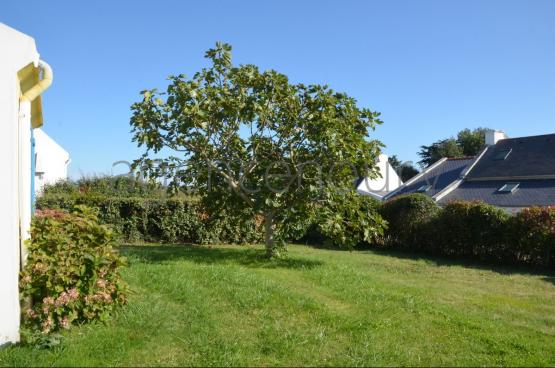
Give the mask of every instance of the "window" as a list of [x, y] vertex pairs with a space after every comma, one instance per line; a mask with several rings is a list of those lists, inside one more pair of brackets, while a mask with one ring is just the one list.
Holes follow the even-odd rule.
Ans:
[[504, 149], [496, 152], [495, 153], [493, 157], [493, 160], [495, 160], [499, 161], [507, 159], [507, 158], [510, 154], [512, 151], [512, 149]]
[[520, 184], [521, 183], [505, 183], [498, 191], [501, 193], [514, 193], [518, 188]]
[[416, 192], [420, 193], [424, 193], [431, 189], [431, 185], [422, 185], [422, 186], [418, 188]]

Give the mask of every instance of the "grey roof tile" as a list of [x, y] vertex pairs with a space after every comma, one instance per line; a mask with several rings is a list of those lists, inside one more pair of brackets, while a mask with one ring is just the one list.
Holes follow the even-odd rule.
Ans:
[[[499, 181], [495, 180], [487, 181], [465, 181], [457, 188], [440, 200], [439, 203], [444, 204], [454, 200], [462, 200], [469, 201], [478, 200], [483, 201], [489, 204], [501, 207], [526, 207], [536, 205], [546, 206], [549, 205], [555, 205], [555, 179], [546, 179], [544, 180], [507, 180]], [[512, 193], [502, 193], [498, 190], [507, 182], [519, 182], [520, 184], [517, 190]]]
[[418, 189], [424, 185], [431, 185], [431, 187], [425, 194], [429, 196], [433, 196], [442, 190], [454, 181], [458, 179], [465, 168], [473, 162], [475, 158], [457, 158], [453, 159], [448, 159], [413, 182], [410, 182], [406, 185], [400, 188], [393, 196], [395, 196], [417, 192]]
[[[468, 180], [493, 179], [495, 178], [518, 177], [538, 177], [551, 175], [555, 176], [555, 134], [505, 139], [499, 141], [495, 146], [490, 147], [484, 155], [470, 172], [467, 177]], [[494, 158], [504, 150], [512, 150], [505, 160], [497, 160]]]

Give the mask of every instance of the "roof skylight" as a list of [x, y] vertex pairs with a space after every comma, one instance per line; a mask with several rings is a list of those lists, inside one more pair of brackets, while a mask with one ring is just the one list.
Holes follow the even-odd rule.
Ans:
[[498, 191], [501, 193], [514, 193], [518, 188], [520, 184], [515, 182], [513, 183], [507, 183], [502, 186]]

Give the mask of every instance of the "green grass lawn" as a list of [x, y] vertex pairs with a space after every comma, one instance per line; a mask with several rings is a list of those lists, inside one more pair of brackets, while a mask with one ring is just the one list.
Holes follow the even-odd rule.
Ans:
[[129, 246], [122, 249], [130, 263], [124, 274], [133, 291], [128, 304], [107, 324], [95, 324], [74, 328], [66, 333], [62, 345], [47, 351], [18, 346], [0, 349], [0, 365], [111, 365], [137, 366], [154, 365], [412, 365], [555, 365], [555, 279], [554, 275], [530, 274], [519, 270], [473, 267], [439, 260], [404, 257], [400, 254], [381, 254], [369, 251], [348, 252], [291, 246], [287, 260], [265, 261], [262, 249], [249, 247]]

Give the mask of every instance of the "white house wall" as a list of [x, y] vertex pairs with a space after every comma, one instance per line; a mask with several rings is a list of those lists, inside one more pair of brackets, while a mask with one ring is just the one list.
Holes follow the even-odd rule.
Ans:
[[67, 179], [68, 166], [70, 161], [69, 153], [66, 151], [56, 142], [41, 129], [34, 129], [35, 143], [35, 150], [36, 158], [35, 162], [36, 166], [35, 181], [35, 190], [37, 193], [41, 193], [43, 186], [49, 184], [53, 184], [61, 180]]
[[374, 193], [379, 193], [390, 192], [396, 189], [403, 183], [394, 169], [390, 164], [388, 160], [388, 155], [382, 154], [378, 157], [377, 167], [380, 177], [374, 178], [373, 179], [367, 178], [361, 181], [357, 189], [359, 193], [364, 194], [371, 195]]
[[19, 207], [18, 203], [19, 193], [18, 148], [18, 133], [19, 101], [20, 93], [17, 72], [31, 62], [38, 62], [38, 55], [33, 39], [5, 25], [0, 23], [0, 160], [3, 172], [3, 176], [0, 184], [0, 345], [10, 342], [15, 342], [19, 340], [19, 328], [20, 314], [18, 290], [19, 256]]

